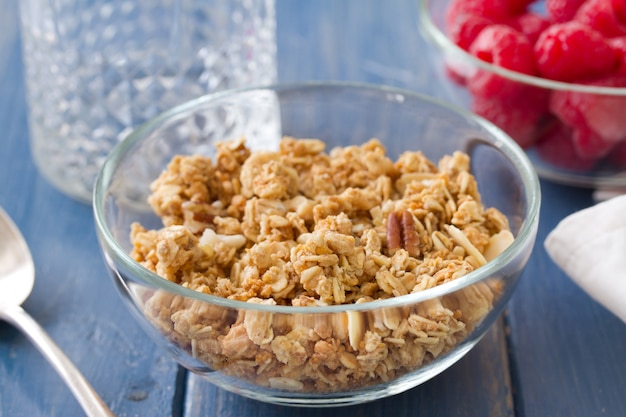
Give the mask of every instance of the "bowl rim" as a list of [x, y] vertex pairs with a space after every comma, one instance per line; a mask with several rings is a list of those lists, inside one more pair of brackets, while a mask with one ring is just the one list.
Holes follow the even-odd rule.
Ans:
[[448, 52], [469, 62], [473, 65], [492, 72], [509, 79], [534, 86], [553, 90], [557, 90], [618, 96], [626, 96], [626, 87], [612, 87], [575, 83], [570, 83], [548, 79], [521, 73], [491, 64], [474, 56], [454, 43], [437, 25], [433, 20], [431, 16], [429, 5], [436, 2], [440, 2], [442, 0], [418, 0], [419, 4], [418, 17], [418, 27], [426, 38], [433, 43], [445, 53]]
[[[498, 274], [500, 267], [508, 264], [535, 242], [540, 212], [541, 190], [538, 176], [526, 154], [505, 132], [490, 122], [466, 110], [439, 99], [413, 91], [394, 87], [367, 83], [340, 81], [304, 81], [306, 82], [283, 83], [230, 89], [205, 95], [186, 102], [162, 113], [134, 130], [112, 149], [103, 164], [95, 181], [92, 201], [95, 224], [103, 255], [108, 263], [113, 261], [112, 257], [137, 279], [152, 288], [165, 290], [174, 294], [220, 306], [236, 309], [263, 311], [272, 313], [295, 314], [299, 313], [314, 314], [354, 311], [367, 311], [384, 308], [399, 307], [424, 301], [451, 293]], [[493, 260], [460, 278], [419, 292], [361, 303], [343, 304], [323, 306], [291, 306], [251, 303], [198, 292], [165, 279], [136, 262], [122, 247], [113, 236], [107, 224], [105, 213], [106, 199], [113, 174], [126, 152], [145, 136], [160, 126], [164, 121], [178, 117], [194, 108], [239, 94], [267, 90], [279, 92], [300, 91], [325, 88], [363, 90], [399, 97], [410, 97], [442, 107], [478, 124], [496, 139], [491, 145], [504, 153], [520, 174], [527, 201], [527, 216], [522, 220], [519, 231], [512, 244]]]

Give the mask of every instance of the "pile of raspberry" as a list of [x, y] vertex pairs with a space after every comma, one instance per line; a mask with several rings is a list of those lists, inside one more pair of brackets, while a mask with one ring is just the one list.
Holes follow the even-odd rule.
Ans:
[[446, 23], [449, 36], [461, 48], [480, 59], [495, 65], [520, 73], [562, 82], [596, 86], [624, 88], [624, 96], [602, 95], [542, 88], [516, 82], [480, 68], [468, 75], [450, 66], [446, 69], [452, 79], [466, 87], [472, 96], [472, 111], [500, 126], [524, 148], [534, 147], [541, 158], [561, 168], [579, 171], [589, 170], [600, 164], [626, 168], [626, 0], [453, 0], [447, 10]]

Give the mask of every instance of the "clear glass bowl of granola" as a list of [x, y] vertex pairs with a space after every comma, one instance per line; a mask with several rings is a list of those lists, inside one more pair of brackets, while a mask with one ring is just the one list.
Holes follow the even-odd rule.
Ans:
[[273, 86], [230, 91], [202, 97], [167, 112], [138, 129], [113, 150], [101, 170], [94, 190], [94, 212], [102, 251], [116, 287], [146, 331], [183, 366], [220, 387], [261, 401], [300, 406], [334, 406], [360, 403], [402, 392], [432, 378], [466, 355], [502, 312], [529, 258], [536, 237], [541, 193], [537, 176], [524, 151], [498, 128], [470, 113], [416, 93], [380, 86], [328, 82]]

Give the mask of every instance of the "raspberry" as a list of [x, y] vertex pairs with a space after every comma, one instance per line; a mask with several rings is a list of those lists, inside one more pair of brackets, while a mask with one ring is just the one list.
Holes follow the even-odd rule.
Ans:
[[542, 15], [531, 12], [527, 12], [514, 17], [509, 23], [512, 27], [525, 35], [532, 44], [534, 44], [538, 38], [541, 32], [542, 32], [550, 26], [550, 21]]
[[539, 73], [545, 78], [568, 82], [577, 81], [607, 75], [617, 68], [619, 64], [619, 54], [600, 33], [578, 22], [568, 22], [566, 23], [556, 24], [547, 29], [539, 36], [534, 49]]
[[508, 11], [512, 15], [518, 15], [526, 12], [529, 5], [535, 1], [533, 0], [506, 0], [502, 2], [505, 3]]
[[488, 70], [478, 68], [466, 81], [466, 85], [469, 91], [473, 96], [486, 98], [493, 97], [497, 97], [503, 99], [514, 99], [519, 96], [524, 89], [524, 85], [516, 81], [502, 77]]
[[444, 65], [445, 76], [456, 84], [460, 86], [466, 86], [466, 77], [464, 73], [456, 68], [452, 64], [446, 63]]
[[[566, 91], [555, 91], [552, 95], [550, 102], [550, 110], [566, 124], [584, 133], [587, 129], [595, 134], [604, 142], [613, 143], [626, 139], [626, 101], [626, 97], [594, 94]], [[626, 76], [616, 76], [593, 82], [588, 84], [593, 85], [612, 87], [626, 87]], [[599, 142], [592, 138], [591, 142]], [[596, 154], [603, 153], [597, 150]]]
[[611, 151], [607, 158], [609, 163], [623, 169], [626, 168], [626, 141], [622, 141], [617, 144]]
[[450, 29], [462, 15], [472, 15], [488, 19], [497, 22], [504, 22], [509, 18], [515, 14], [510, 11], [520, 9], [520, 3], [530, 3], [526, 0], [509, 0], [505, 1], [499, 0], [453, 0], [448, 7], [446, 15], [446, 25]]
[[618, 67], [615, 71], [615, 75], [626, 75], [626, 36], [621, 37], [611, 38], [609, 41], [614, 50], [618, 52], [620, 58], [619, 61], [620, 63]]
[[590, 170], [593, 166], [595, 161], [587, 158], [581, 158], [574, 149], [571, 138], [572, 134], [572, 129], [561, 123], [556, 123], [539, 139], [535, 145], [536, 152], [541, 159], [550, 164], [564, 169], [583, 172]]
[[523, 148], [528, 148], [533, 144], [539, 132], [543, 127], [542, 119], [547, 115], [546, 109], [536, 105], [542, 101], [538, 101], [540, 95], [544, 95], [543, 102], [548, 101], [545, 97], [550, 93], [546, 90], [532, 87], [527, 87], [528, 95], [522, 95], [518, 100], [514, 101], [497, 97], [485, 97], [475, 96], [472, 103], [472, 111], [490, 121], [502, 129], [518, 143]]
[[452, 22], [448, 28], [448, 33], [451, 40], [460, 47], [465, 50], [469, 50], [470, 46], [481, 31], [486, 27], [494, 23], [492, 20], [471, 14], [464, 14], [457, 17], [454, 22]]
[[583, 159], [589, 159], [595, 161], [602, 158], [608, 154], [615, 145], [615, 142], [606, 140], [589, 128], [581, 127], [574, 127], [572, 134], [572, 142], [575, 152]]
[[453, 27], [456, 23], [458, 19], [465, 15], [472, 15], [498, 22], [506, 20], [509, 16], [505, 3], [500, 0], [453, 0], [450, 4], [446, 12], [446, 24], [447, 28]]
[[604, 36], [609, 38], [621, 36], [626, 36], [626, 25], [619, 21], [617, 16], [613, 8], [613, 0], [587, 0], [579, 9], [573, 19], [592, 28], [600, 33]]
[[[470, 48], [470, 53], [480, 59], [498, 66], [518, 72], [532, 75], [536, 73], [534, 58], [533, 47], [524, 35], [512, 28], [505, 25], [493, 25], [483, 29]], [[503, 98], [516, 96], [522, 84], [509, 80], [487, 70], [480, 69], [467, 81], [471, 93], [485, 97], [496, 95]]]
[[532, 46], [525, 36], [511, 27], [504, 25], [492, 25], [482, 30], [470, 48], [470, 53], [482, 60], [504, 68], [526, 74], [535, 74], [536, 70], [534, 59], [534, 54]]
[[586, 0], [546, 0], [545, 6], [549, 16], [552, 21], [556, 23], [563, 23], [572, 20], [579, 8]]
[[612, 0], [612, 6], [617, 20], [622, 24], [626, 24], [626, 2], [623, 1], [625, 0]]

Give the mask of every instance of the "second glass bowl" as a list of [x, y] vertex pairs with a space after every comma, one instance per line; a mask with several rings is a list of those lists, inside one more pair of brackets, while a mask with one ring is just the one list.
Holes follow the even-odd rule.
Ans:
[[[454, 43], [447, 34], [446, 15], [453, 0], [420, 0], [419, 27], [432, 46], [430, 58], [436, 67], [444, 98], [486, 118], [502, 128], [526, 150], [540, 177], [559, 183], [590, 188], [626, 189], [626, 88], [560, 82], [514, 72], [491, 64], [477, 58]], [[550, 105], [551, 100], [589, 103], [581, 116], [604, 131], [615, 137], [615, 144], [611, 149], [577, 150], [572, 146], [572, 137], [575, 133], [561, 122], [554, 107]], [[491, 97], [481, 97], [468, 87], [467, 80], [476, 75], [496, 81], [500, 89], [516, 89], [515, 94], [501, 100]], [[543, 2], [537, 1], [532, 5], [540, 11]], [[593, 156], [591, 152], [604, 154]], [[594, 140], [591, 134], [589, 140]]]

